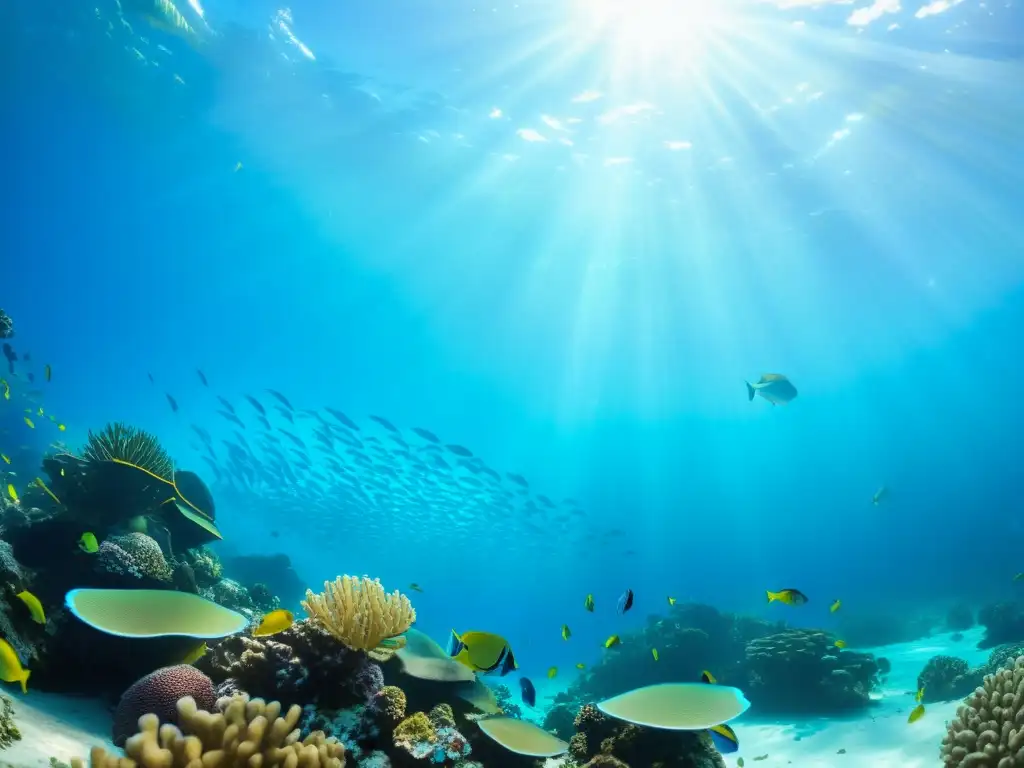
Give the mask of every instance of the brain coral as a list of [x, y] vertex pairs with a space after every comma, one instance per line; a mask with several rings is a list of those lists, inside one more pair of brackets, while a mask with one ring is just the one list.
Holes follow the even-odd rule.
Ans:
[[1013, 664], [985, 677], [983, 685], [975, 690], [958, 709], [956, 718], [951, 721], [941, 746], [941, 758], [945, 766], [960, 768], [1024, 768], [1024, 656], [1020, 656]]
[[125, 691], [115, 711], [112, 737], [115, 745], [123, 746], [127, 738], [138, 732], [138, 719], [145, 714], [154, 714], [164, 723], [177, 723], [177, 703], [180, 698], [192, 697], [200, 708], [207, 711], [213, 711], [217, 701], [212, 682], [206, 675], [189, 665], [177, 665], [159, 669], [140, 679]]

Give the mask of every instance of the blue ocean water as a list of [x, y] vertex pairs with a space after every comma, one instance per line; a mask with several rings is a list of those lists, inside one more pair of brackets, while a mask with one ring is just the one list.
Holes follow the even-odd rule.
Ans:
[[[222, 553], [284, 553], [313, 588], [341, 573], [377, 575], [390, 590], [417, 583], [418, 627], [441, 639], [452, 629], [489, 629], [508, 637], [524, 673], [541, 680], [547, 667], [595, 662], [607, 635], [639, 627], [671, 597], [774, 618], [764, 590], [796, 586], [812, 599], [794, 623], [827, 627], [833, 598], [850, 614], [932, 613], [1013, 596], [1022, 538], [1017, 473], [1021, 426], [1019, 334], [1024, 318], [1021, 212], [1024, 18], [1015, 3], [784, 2], [668, 3], [556, 2], [235, 2], [181, 3], [195, 36], [153, 27], [138, 3], [14, 0], [3, 5], [3, 309], [16, 321], [16, 348], [54, 371], [40, 401], [68, 430], [44, 421], [29, 431], [19, 409], [2, 410], [2, 449], [28, 478], [53, 440], [80, 447], [89, 431], [117, 419], [157, 433], [179, 466], [200, 473], [217, 498]], [[224, 469], [235, 428], [218, 414], [220, 394], [251, 420], [250, 394], [267, 406], [275, 429], [285, 428], [267, 388], [284, 393], [297, 409], [339, 408], [388, 447], [366, 467], [337, 452], [353, 476], [379, 485], [355, 495], [316, 449], [310, 423], [294, 428], [315, 460], [290, 483], [241, 483]], [[501, 494], [446, 452], [452, 483], [423, 485], [371, 414], [386, 417], [418, 452], [417, 426], [468, 449], [500, 475]], [[801, 394], [785, 407], [747, 399], [744, 384], [769, 371], [787, 374]], [[587, 593], [609, 608], [627, 586], [637, 595], [632, 613], [581, 611]], [[213, 435], [220, 480], [190, 424]]]

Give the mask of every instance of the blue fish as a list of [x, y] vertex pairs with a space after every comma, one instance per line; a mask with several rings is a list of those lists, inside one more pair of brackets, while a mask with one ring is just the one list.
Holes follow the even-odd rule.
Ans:
[[535, 688], [531, 681], [525, 677], [519, 678], [522, 695], [522, 699], [524, 703], [531, 707], [535, 707], [536, 697], [536, 693]]
[[633, 605], [634, 595], [632, 589], [627, 589], [618, 600], [617, 607], [619, 613], [623, 614], [630, 610]]
[[726, 724], [720, 724], [711, 728], [708, 732], [716, 749], [722, 754], [729, 754], [737, 752], [739, 748], [737, 736], [731, 727]]

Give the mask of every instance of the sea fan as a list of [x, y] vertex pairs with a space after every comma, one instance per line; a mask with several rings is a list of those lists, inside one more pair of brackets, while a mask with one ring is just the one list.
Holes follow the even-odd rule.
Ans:
[[108, 424], [100, 433], [89, 432], [87, 444], [84, 450], [84, 458], [91, 463], [116, 461], [131, 464], [169, 482], [173, 474], [172, 460], [154, 435], [119, 422]]

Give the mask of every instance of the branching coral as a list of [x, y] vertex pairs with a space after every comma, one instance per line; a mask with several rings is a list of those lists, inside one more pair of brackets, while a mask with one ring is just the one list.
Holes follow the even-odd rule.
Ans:
[[14, 711], [12, 702], [7, 696], [0, 696], [0, 749], [4, 749], [11, 746], [14, 742], [21, 740], [22, 736], [14, 720]]
[[87, 444], [83, 452], [84, 458], [91, 463], [114, 461], [126, 462], [143, 469], [168, 481], [173, 475], [173, 466], [170, 458], [154, 435], [119, 422], [109, 424], [99, 433], [89, 431]]
[[956, 717], [950, 724], [941, 746], [941, 758], [945, 766], [959, 768], [1024, 768], [1024, 656], [1020, 656], [1013, 664], [985, 677], [982, 685], [958, 708]]
[[[217, 714], [200, 710], [190, 696], [177, 701], [177, 716], [181, 728], [168, 724], [161, 725], [156, 715], [148, 714], [139, 719], [140, 732], [126, 741], [125, 751], [132, 762], [128, 766], [140, 765], [144, 768], [230, 768], [244, 765], [268, 768], [345, 768], [345, 748], [334, 739], [325, 739], [323, 732], [315, 732], [300, 742], [297, 724], [303, 710], [294, 704], [282, 718], [280, 704], [240, 695], [217, 702]], [[90, 755], [92, 768], [126, 768], [125, 761], [96, 746]], [[85, 768], [82, 760], [72, 759], [72, 768]]]
[[407, 631], [416, 619], [416, 614], [408, 598], [396, 590], [390, 594], [385, 592], [379, 580], [366, 577], [361, 579], [347, 575], [339, 577], [333, 582], [325, 582], [325, 591], [317, 595], [308, 589], [302, 605], [309, 615], [319, 621], [338, 640], [350, 648], [358, 650], [371, 651], [381, 644], [385, 639], [396, 636]]

